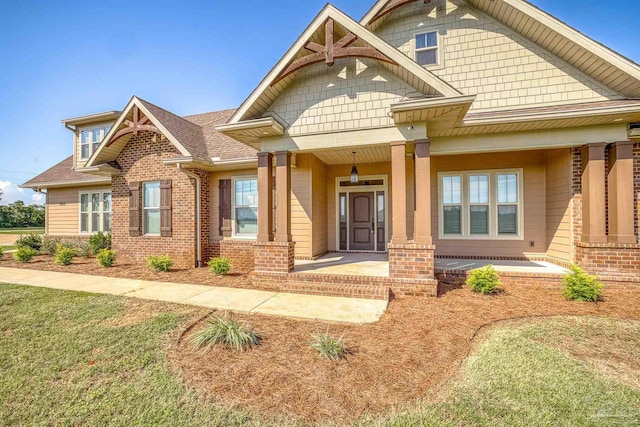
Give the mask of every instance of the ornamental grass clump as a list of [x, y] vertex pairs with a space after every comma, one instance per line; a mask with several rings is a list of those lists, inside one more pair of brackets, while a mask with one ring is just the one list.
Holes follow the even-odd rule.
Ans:
[[194, 350], [202, 348], [206, 351], [216, 344], [220, 343], [232, 350], [240, 352], [253, 346], [259, 345], [261, 337], [259, 334], [251, 330], [245, 322], [239, 322], [235, 319], [226, 315], [223, 318], [211, 316], [207, 321], [207, 328], [197, 332], [191, 337], [190, 342]]
[[98, 251], [96, 255], [97, 260], [99, 265], [106, 268], [112, 267], [115, 262], [116, 258], [116, 251], [109, 249], [103, 249]]
[[489, 264], [484, 267], [472, 271], [466, 282], [474, 292], [481, 293], [486, 295], [498, 292], [498, 289], [501, 284], [498, 274], [492, 265]]
[[161, 272], [167, 272], [173, 264], [172, 259], [167, 255], [153, 255], [146, 258], [146, 262], [148, 267], [156, 271]]
[[324, 333], [317, 333], [312, 335], [312, 340], [311, 347], [318, 351], [321, 356], [333, 361], [337, 361], [342, 359], [346, 356], [346, 351], [344, 339], [344, 334], [337, 339], [329, 334], [329, 329]]
[[222, 257], [214, 257], [209, 260], [207, 264], [210, 271], [214, 273], [216, 276], [228, 274], [232, 267], [232, 263], [228, 258]]
[[74, 249], [70, 247], [65, 245], [59, 244], [56, 252], [54, 260], [56, 264], [61, 265], [70, 265], [72, 262], [75, 255]]
[[570, 268], [571, 272], [563, 277], [564, 294], [568, 299], [572, 300], [588, 302], [594, 302], [598, 301], [601, 295], [603, 285], [599, 282], [595, 276], [590, 275], [576, 265], [572, 265]]
[[14, 253], [14, 259], [17, 261], [22, 263], [26, 263], [30, 261], [34, 256], [38, 254], [38, 252], [30, 247], [26, 246], [20, 246]]

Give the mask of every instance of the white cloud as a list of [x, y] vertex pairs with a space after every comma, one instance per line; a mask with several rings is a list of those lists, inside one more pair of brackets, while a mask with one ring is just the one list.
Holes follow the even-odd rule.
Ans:
[[18, 185], [10, 181], [4, 181], [0, 180], [0, 190], [3, 192], [0, 200], [0, 204], [5, 205], [12, 203], [18, 200], [22, 200], [24, 203], [29, 205], [34, 204], [44, 204], [45, 200], [45, 195], [43, 194], [37, 193], [30, 189], [24, 189], [18, 188]]

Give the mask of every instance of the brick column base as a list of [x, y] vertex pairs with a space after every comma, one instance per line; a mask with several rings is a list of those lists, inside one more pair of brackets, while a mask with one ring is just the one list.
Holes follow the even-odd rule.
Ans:
[[288, 273], [294, 271], [294, 252], [295, 242], [257, 242], [255, 245], [255, 272], [269, 272]]
[[640, 244], [589, 243], [580, 242], [576, 245], [575, 252], [575, 260], [577, 264], [591, 274], [596, 274], [604, 280], [608, 277], [614, 276], [628, 276], [637, 277], [640, 273]]
[[389, 274], [392, 292], [397, 296], [417, 296], [421, 295], [430, 296], [437, 296], [437, 283], [434, 272], [434, 256], [435, 246], [431, 245], [418, 244], [410, 242], [406, 244], [388, 244], [389, 266]]

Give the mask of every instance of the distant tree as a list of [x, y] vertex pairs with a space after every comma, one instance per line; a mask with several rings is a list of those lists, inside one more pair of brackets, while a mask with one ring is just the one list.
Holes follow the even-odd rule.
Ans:
[[45, 208], [41, 205], [26, 205], [21, 201], [17, 201], [8, 205], [0, 206], [0, 228], [25, 227], [43, 227], [45, 222]]
[[0, 202], [2, 199], [3, 191], [0, 189]]

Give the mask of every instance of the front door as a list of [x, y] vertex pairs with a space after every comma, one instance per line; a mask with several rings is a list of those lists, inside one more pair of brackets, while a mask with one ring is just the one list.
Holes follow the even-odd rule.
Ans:
[[375, 237], [374, 192], [354, 192], [349, 194], [350, 226], [349, 234], [350, 236], [350, 250], [375, 251]]

